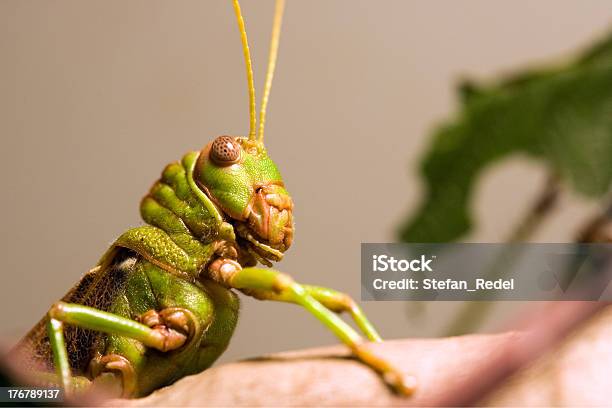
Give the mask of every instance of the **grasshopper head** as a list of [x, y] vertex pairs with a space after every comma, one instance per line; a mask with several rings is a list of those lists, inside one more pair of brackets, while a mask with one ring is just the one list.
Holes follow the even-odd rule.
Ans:
[[277, 167], [267, 154], [262, 143], [241, 137], [219, 136], [201, 151], [194, 173], [194, 180], [229, 219], [234, 226], [237, 234], [253, 250], [266, 259], [280, 260], [274, 253], [286, 251], [291, 244], [294, 230], [292, 216], [293, 202], [285, 188]]
[[284, 4], [284, 0], [277, 0], [276, 2], [265, 85], [260, 109], [259, 128], [257, 132], [255, 92], [252, 67], [245, 25], [238, 0], [234, 0], [233, 4], [241, 37], [246, 70], [249, 95], [249, 137], [219, 136], [201, 151], [193, 175], [194, 179], [199, 186], [221, 210], [233, 225], [240, 245], [245, 248], [263, 263], [271, 265], [270, 260], [278, 261], [291, 244], [294, 230], [292, 216], [293, 204], [275, 164], [268, 156], [263, 143], [266, 111], [276, 62]]

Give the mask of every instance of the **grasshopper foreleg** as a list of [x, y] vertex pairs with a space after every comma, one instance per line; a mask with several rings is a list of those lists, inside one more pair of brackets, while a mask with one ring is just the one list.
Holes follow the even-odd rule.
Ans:
[[359, 328], [370, 341], [379, 342], [382, 340], [380, 336], [374, 327], [367, 318], [359, 305], [347, 294], [328, 288], [309, 285], [302, 285], [306, 291], [310, 295], [329, 309], [338, 313], [345, 312], [349, 313]]
[[[359, 328], [370, 341], [378, 342], [382, 340], [380, 336], [374, 327], [369, 321], [357, 303], [348, 295], [329, 288], [315, 286], [302, 284], [301, 285], [305, 292], [328, 309], [334, 312], [339, 313], [345, 312], [349, 313]], [[257, 299], [264, 300], [269, 300], [295, 303], [291, 295], [288, 291], [278, 292], [268, 290], [246, 289], [242, 289], [243, 292]]]
[[414, 391], [415, 381], [413, 377], [405, 378], [401, 372], [387, 361], [375, 355], [370, 349], [367, 342], [350, 326], [330, 310], [338, 311], [351, 310], [359, 326], [375, 340], [380, 339], [361, 311], [354, 312], [353, 301], [344, 300], [340, 301], [341, 293], [326, 289], [310, 286], [305, 286], [296, 282], [288, 275], [274, 270], [248, 267], [243, 269], [236, 261], [219, 259], [212, 263], [209, 270], [211, 278], [226, 286], [238, 289], [257, 298], [295, 303], [303, 307], [333, 332], [343, 343], [347, 345], [360, 360], [381, 374], [386, 382], [399, 393], [409, 395]]

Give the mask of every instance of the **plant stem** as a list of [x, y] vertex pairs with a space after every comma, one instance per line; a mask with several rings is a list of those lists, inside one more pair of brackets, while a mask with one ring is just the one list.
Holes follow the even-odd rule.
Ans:
[[[543, 223], [551, 212], [558, 200], [561, 190], [560, 181], [556, 173], [550, 171], [542, 189], [537, 196], [535, 202], [527, 213], [512, 231], [505, 242], [509, 244], [526, 242]], [[456, 317], [446, 331], [448, 336], [470, 333], [480, 327], [494, 305], [492, 301], [486, 302], [477, 300], [466, 302], [463, 306]], [[484, 277], [490, 280], [501, 278], [505, 275], [519, 255], [515, 248], [505, 248], [494, 261]]]

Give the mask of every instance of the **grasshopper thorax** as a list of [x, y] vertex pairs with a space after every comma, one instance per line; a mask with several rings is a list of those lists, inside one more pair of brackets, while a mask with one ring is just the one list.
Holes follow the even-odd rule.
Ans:
[[241, 247], [249, 252], [254, 252], [265, 260], [280, 261], [279, 254], [287, 250], [291, 244], [294, 230], [292, 215], [293, 203], [289, 194], [286, 190], [280, 174], [274, 162], [268, 156], [263, 143], [242, 137], [219, 136], [201, 150], [193, 175], [194, 181], [220, 210], [228, 222], [233, 225]]

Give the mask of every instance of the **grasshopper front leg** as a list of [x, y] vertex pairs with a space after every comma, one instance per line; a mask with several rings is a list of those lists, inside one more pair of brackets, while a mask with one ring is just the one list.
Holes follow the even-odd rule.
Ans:
[[[305, 292], [328, 309], [334, 312], [339, 313], [345, 312], [349, 313], [359, 328], [370, 341], [379, 342], [382, 340], [380, 336], [374, 327], [369, 321], [357, 303], [348, 295], [329, 288], [303, 284], [301, 285]], [[275, 292], [275, 291], [255, 289], [241, 289], [242, 292], [260, 300], [271, 300], [291, 303], [295, 303], [293, 296], [289, 291]]]
[[[411, 377], [405, 378], [400, 371], [387, 361], [376, 356], [369, 348], [366, 341], [350, 326], [330, 310], [342, 311], [355, 302], [344, 301], [344, 306], [340, 306], [337, 302], [341, 293], [321, 288], [301, 285], [293, 280], [289, 275], [270, 269], [248, 267], [243, 269], [236, 261], [219, 259], [212, 263], [209, 269], [211, 278], [226, 286], [238, 289], [257, 298], [295, 303], [303, 307], [331, 330], [338, 339], [348, 346], [361, 361], [382, 375], [383, 379], [396, 391], [401, 394], [408, 395], [413, 393], [415, 386], [415, 379]], [[371, 340], [377, 341], [381, 339], [360, 310], [353, 313], [358, 324]], [[326, 308], [325, 303], [331, 308]]]

